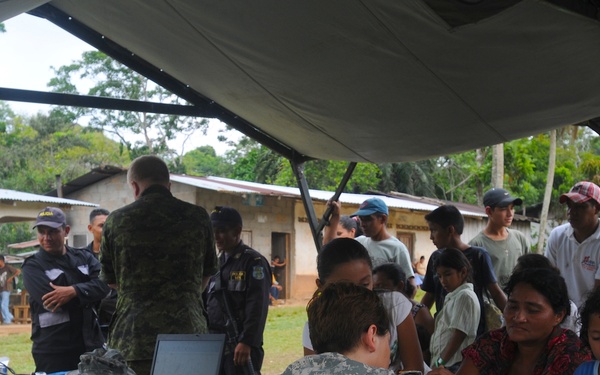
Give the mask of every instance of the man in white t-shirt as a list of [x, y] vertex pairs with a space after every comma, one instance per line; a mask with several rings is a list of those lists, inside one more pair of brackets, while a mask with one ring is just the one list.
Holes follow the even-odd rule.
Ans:
[[570, 299], [580, 308], [589, 293], [600, 284], [600, 231], [598, 215], [600, 208], [600, 187], [591, 182], [583, 181], [574, 185], [570, 192], [560, 196], [559, 200], [560, 204], [567, 204], [567, 211], [569, 223], [553, 228], [548, 240], [545, 254], [555, 266], [559, 269], [567, 284]]
[[389, 212], [386, 204], [381, 198], [369, 198], [359, 206], [359, 210], [349, 216], [353, 217], [358, 215], [364, 235], [356, 238], [368, 251], [372, 261], [373, 267], [386, 263], [398, 263], [407, 276], [408, 280], [412, 285], [416, 294], [416, 282], [408, 249], [402, 242], [388, 233], [386, 228]]

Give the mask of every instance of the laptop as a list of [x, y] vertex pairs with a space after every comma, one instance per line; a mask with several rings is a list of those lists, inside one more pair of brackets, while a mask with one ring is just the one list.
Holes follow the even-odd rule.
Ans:
[[152, 366], [151, 375], [168, 375], [177, 374], [181, 375], [194, 374], [218, 375], [225, 342], [225, 334], [159, 334], [157, 338]]

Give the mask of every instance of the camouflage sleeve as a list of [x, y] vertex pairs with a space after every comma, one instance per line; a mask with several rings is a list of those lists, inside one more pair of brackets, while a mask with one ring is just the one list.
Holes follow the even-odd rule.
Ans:
[[113, 263], [111, 240], [112, 226], [113, 221], [111, 216], [109, 215], [104, 225], [102, 233], [102, 239], [100, 249], [100, 260], [101, 266], [100, 279], [108, 284], [117, 284]]
[[272, 280], [270, 267], [265, 258], [258, 253], [254, 252], [253, 258], [247, 264], [246, 269], [247, 281], [245, 309], [243, 327], [239, 341], [254, 347], [261, 345], [268, 312], [269, 298], [269, 294]]
[[219, 267], [216, 249], [213, 231], [210, 223], [210, 219], [207, 213], [206, 214], [209, 223], [204, 245], [204, 253], [203, 276], [208, 277], [214, 275], [219, 271]]

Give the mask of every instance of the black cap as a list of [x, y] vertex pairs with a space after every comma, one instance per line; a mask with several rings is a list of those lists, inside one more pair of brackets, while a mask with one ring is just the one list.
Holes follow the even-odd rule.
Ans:
[[38, 213], [35, 225], [32, 227], [35, 228], [38, 226], [47, 226], [53, 228], [58, 228], [62, 226], [66, 225], [66, 218], [64, 212], [58, 208], [52, 207], [46, 207], [45, 209]]
[[511, 204], [519, 206], [522, 205], [523, 202], [521, 198], [516, 198], [510, 195], [510, 194], [507, 190], [499, 188], [492, 188], [484, 194], [483, 202], [485, 207], [506, 207]]
[[242, 226], [242, 217], [236, 209], [230, 207], [224, 206], [216, 206], [212, 212], [211, 211], [210, 217], [213, 227], [231, 227]]

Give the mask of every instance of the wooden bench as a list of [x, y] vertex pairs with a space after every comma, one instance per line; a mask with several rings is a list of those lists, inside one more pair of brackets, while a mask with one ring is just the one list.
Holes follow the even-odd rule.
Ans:
[[21, 293], [20, 303], [13, 306], [13, 314], [15, 323], [23, 324], [27, 324], [31, 323], [31, 318], [29, 302], [29, 296], [26, 290], [22, 290]]

